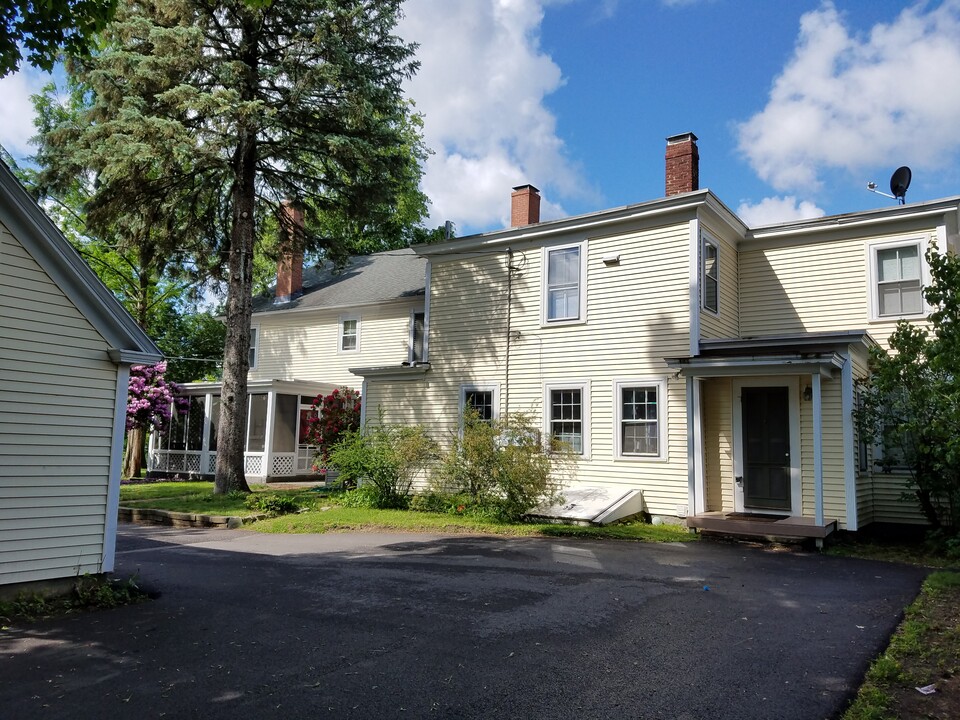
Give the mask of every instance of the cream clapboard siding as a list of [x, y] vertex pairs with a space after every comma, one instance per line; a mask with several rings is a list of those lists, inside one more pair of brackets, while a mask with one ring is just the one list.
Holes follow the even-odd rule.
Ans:
[[731, 512], [735, 510], [734, 491], [734, 484], [732, 408], [732, 383], [730, 378], [711, 378], [703, 382], [702, 406], [704, 410], [704, 457], [706, 510]]
[[[861, 526], [871, 522], [914, 524], [926, 524], [926, 520], [916, 500], [911, 497], [904, 500], [903, 493], [911, 491], [909, 475], [901, 473], [885, 473], [875, 462], [878, 456], [877, 450], [870, 444], [865, 448], [866, 458], [866, 470], [861, 470], [858, 461], [857, 470], [858, 515]], [[854, 377], [864, 377], [867, 373], [867, 363], [865, 354], [854, 355]], [[861, 445], [857, 440], [858, 453]]]
[[837, 239], [822, 242], [741, 250], [739, 255], [740, 267], [740, 313], [741, 333], [743, 337], [865, 329], [883, 346], [895, 328], [896, 320], [870, 321], [869, 271], [867, 257], [868, 244], [907, 237], [933, 239], [933, 231], [926, 232]]
[[26, 582], [101, 571], [112, 431], [118, 370], [108, 357], [109, 346], [4, 226], [0, 226], [0, 445], [0, 583]]
[[707, 339], [734, 338], [739, 337], [739, 295], [738, 286], [739, 264], [739, 254], [736, 246], [719, 233], [708, 227], [707, 231], [713, 239], [717, 240], [719, 245], [719, 312], [715, 314], [707, 310], [700, 309], [700, 338]]
[[[687, 475], [685, 381], [674, 379], [662, 358], [689, 354], [689, 224], [680, 224], [606, 237], [591, 237], [584, 246], [587, 258], [587, 323], [558, 326], [540, 326], [542, 250], [537, 246], [514, 247], [513, 265], [520, 269], [511, 291], [509, 385], [506, 381], [507, 303], [506, 253], [433, 259], [431, 274], [430, 370], [424, 381], [410, 383], [375, 381], [368, 390], [368, 402], [384, 406], [388, 420], [424, 422], [442, 437], [457, 426], [461, 383], [498, 384], [502, 407], [509, 400], [509, 411], [529, 413], [542, 428], [544, 413], [544, 384], [587, 381], [590, 389], [590, 458], [579, 461], [575, 481], [584, 484], [641, 488], [650, 513], [675, 515], [688, 502]], [[622, 379], [668, 379], [668, 453], [664, 461], [615, 460], [614, 455], [615, 412], [614, 381]], [[620, 265], [604, 266], [603, 255], [620, 254]]]
[[[252, 324], [258, 328], [257, 366], [249, 372], [249, 380], [298, 380], [322, 382], [359, 388], [360, 379], [348, 371], [350, 367], [399, 364], [408, 359], [411, 311], [423, 312], [423, 299], [416, 302], [400, 302], [348, 309], [266, 313], [254, 316]], [[360, 319], [360, 348], [354, 352], [339, 352], [339, 324], [342, 316]]]
[[[843, 435], [842, 385], [838, 372], [837, 377], [821, 382], [823, 508], [825, 520], [837, 520], [841, 529], [846, 527], [846, 501]], [[813, 517], [815, 513], [814, 441], [813, 432], [813, 403], [800, 398], [802, 499], [804, 516]], [[798, 383], [801, 389], [810, 384], [810, 376], [801, 376]]]
[[[874, 521], [874, 510], [873, 481], [871, 469], [874, 458], [872, 449], [868, 444], [861, 445], [859, 426], [854, 422], [854, 439], [856, 451], [856, 481], [858, 525], [862, 527]], [[867, 377], [869, 371], [866, 353], [852, 353], [851, 358], [854, 382]], [[855, 399], [859, 396], [855, 385]], [[860, 457], [863, 452], [864, 458]]]

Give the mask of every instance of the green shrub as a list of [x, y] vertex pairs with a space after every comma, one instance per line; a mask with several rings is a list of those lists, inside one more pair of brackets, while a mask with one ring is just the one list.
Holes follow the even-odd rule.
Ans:
[[246, 504], [250, 509], [274, 515], [278, 515], [296, 512], [302, 507], [295, 498], [289, 496], [270, 493], [257, 492], [247, 495], [245, 500]]
[[464, 415], [462, 431], [453, 436], [450, 451], [446, 454], [440, 469], [440, 488], [452, 494], [464, 493], [470, 500], [462, 504], [464, 513], [490, 520], [515, 521], [540, 502], [557, 499], [559, 486], [554, 477], [564, 475], [576, 460], [568, 447], [554, 444], [548, 449], [541, 443], [538, 429], [525, 414], [515, 414], [490, 422], [481, 420], [474, 411], [470, 410]]
[[79, 577], [74, 585], [73, 592], [74, 606], [85, 608], [101, 608], [108, 609], [130, 604], [144, 599], [147, 595], [138, 587], [135, 576], [124, 580], [113, 580], [100, 575], [92, 575], [86, 574]]
[[369, 483], [346, 491], [342, 494], [338, 502], [341, 506], [351, 508], [378, 509], [407, 509], [411, 498], [407, 496], [396, 495], [385, 497], [377, 486]]
[[350, 491], [346, 495], [363, 489], [363, 494], [347, 501], [352, 502], [369, 501], [370, 505], [364, 506], [383, 509], [407, 507], [411, 487], [416, 477], [437, 454], [437, 444], [429, 437], [422, 426], [405, 426], [385, 424], [381, 422], [373, 427], [369, 426], [362, 431], [345, 432], [343, 440], [332, 448], [329, 458], [329, 465], [337, 470], [345, 487], [356, 487], [356, 491]]

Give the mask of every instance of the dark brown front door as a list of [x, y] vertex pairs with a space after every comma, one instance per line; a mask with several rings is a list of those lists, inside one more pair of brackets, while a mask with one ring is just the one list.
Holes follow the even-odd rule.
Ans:
[[791, 468], [790, 443], [789, 399], [787, 386], [773, 387], [741, 387], [743, 445], [744, 449], [743, 480], [744, 508], [791, 511]]

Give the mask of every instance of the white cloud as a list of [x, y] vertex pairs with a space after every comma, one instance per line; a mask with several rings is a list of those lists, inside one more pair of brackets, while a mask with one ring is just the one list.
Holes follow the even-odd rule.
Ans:
[[812, 202], [805, 200], [798, 201], [793, 195], [783, 197], [768, 197], [755, 204], [743, 202], [737, 207], [737, 215], [750, 227], [756, 227], [795, 220], [801, 220], [821, 217], [825, 215], [825, 211], [817, 206]]
[[774, 83], [766, 108], [739, 126], [739, 147], [759, 176], [780, 191], [815, 192], [821, 185], [821, 172], [830, 168], [861, 172], [866, 169], [909, 164], [915, 168], [935, 169], [955, 162], [960, 143], [957, 121], [960, 116], [960, 0], [945, 0], [936, 7], [923, 2], [905, 10], [890, 23], [875, 25], [866, 35], [851, 33], [842, 14], [829, 2], [802, 16], [795, 54]]
[[0, 144], [18, 160], [30, 155], [34, 152], [28, 141], [36, 132], [33, 123], [34, 113], [30, 95], [39, 93], [43, 86], [51, 80], [49, 75], [25, 66], [20, 72], [0, 78]]
[[509, 224], [511, 187], [529, 182], [541, 189], [544, 199], [541, 216], [545, 219], [565, 215], [556, 198], [591, 195], [575, 165], [566, 156], [564, 146], [556, 131], [556, 118], [544, 107], [544, 98], [564, 83], [560, 69], [539, 47], [539, 30], [545, 3], [540, 0], [472, 0], [464, 3], [445, 0], [409, 0], [404, 6], [405, 15], [396, 32], [406, 40], [419, 43], [420, 71], [407, 85], [407, 91], [425, 118], [425, 141], [434, 153], [427, 163], [422, 187], [432, 202], [431, 224], [438, 224], [449, 218], [467, 230]]

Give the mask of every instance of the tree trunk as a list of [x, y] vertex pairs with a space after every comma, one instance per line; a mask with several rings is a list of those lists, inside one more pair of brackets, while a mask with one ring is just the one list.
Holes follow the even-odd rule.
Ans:
[[226, 306], [226, 334], [219, 422], [217, 440], [218, 445], [214, 493], [221, 494], [236, 491], [251, 492], [245, 477], [244, 460], [248, 404], [247, 377], [249, 367], [250, 325], [252, 310], [252, 263], [254, 228], [256, 149], [254, 133], [244, 127], [240, 133], [235, 165], [236, 179], [231, 193], [232, 221], [228, 266], [229, 272]]
[[141, 427], [135, 427], [127, 431], [126, 444], [122, 469], [122, 477], [135, 479], [139, 478], [144, 462], [144, 450], [145, 430]]

